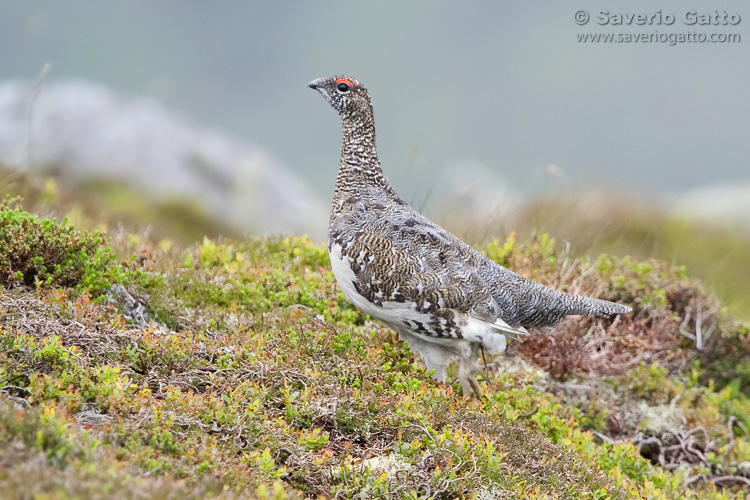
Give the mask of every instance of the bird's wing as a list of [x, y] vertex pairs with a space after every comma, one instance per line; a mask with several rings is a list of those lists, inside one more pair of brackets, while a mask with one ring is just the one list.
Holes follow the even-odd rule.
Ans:
[[461, 325], [482, 334], [501, 333], [514, 337], [529, 334], [522, 326], [513, 327], [500, 317], [500, 310], [488, 286], [479, 275], [478, 266], [481, 256], [454, 236], [415, 212], [413, 217], [370, 223], [368, 229], [353, 234], [342, 246], [354, 273], [354, 286], [358, 294], [377, 306], [401, 304], [403, 308], [430, 316], [430, 324], [424, 326], [437, 336]]

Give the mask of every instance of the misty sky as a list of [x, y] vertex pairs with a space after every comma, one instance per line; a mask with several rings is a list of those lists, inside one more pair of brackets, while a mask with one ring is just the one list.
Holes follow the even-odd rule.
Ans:
[[[332, 191], [340, 148], [338, 116], [306, 84], [316, 77], [348, 72], [369, 88], [375, 105], [379, 150], [384, 169], [398, 191], [408, 199], [425, 195], [437, 174], [465, 161], [478, 162], [499, 173], [517, 190], [531, 191], [560, 182], [539, 176], [539, 169], [554, 163], [566, 174], [568, 185], [650, 193], [680, 191], [705, 183], [750, 178], [750, 9], [745, 2], [682, 2], [506, 2], [390, 1], [364, 2], [197, 2], [145, 0], [122, 2], [46, 1], [4, 2], [0, 9], [0, 79], [35, 79], [45, 62], [53, 64], [49, 79], [80, 77], [99, 81], [126, 95], [152, 95], [192, 120], [223, 131], [237, 139], [265, 146], [326, 196]], [[741, 43], [683, 43], [582, 44], [575, 34], [588, 33], [740, 33]], [[673, 13], [677, 20], [670, 26], [598, 26], [599, 11], [629, 14]], [[685, 26], [683, 14], [700, 4], [699, 12], [740, 14], [742, 21], [736, 26]], [[577, 26], [573, 15], [582, 8], [592, 16], [587, 26]]]

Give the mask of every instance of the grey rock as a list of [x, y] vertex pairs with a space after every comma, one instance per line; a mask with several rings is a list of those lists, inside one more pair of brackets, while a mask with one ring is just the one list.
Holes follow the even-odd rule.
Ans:
[[140, 328], [147, 328], [153, 320], [146, 310], [145, 306], [136, 300], [127, 290], [123, 285], [112, 285], [105, 295], [104, 299], [106, 304], [114, 306], [123, 316], [127, 323]]
[[97, 83], [83, 80], [51, 82], [37, 92], [33, 83], [16, 81], [0, 83], [0, 163], [32, 173], [55, 174], [64, 182], [76, 185], [92, 180], [120, 182], [137, 189], [151, 199], [186, 202], [196, 205], [202, 212], [241, 232], [264, 233], [306, 233], [320, 238], [325, 234], [325, 206], [308, 186], [269, 152], [260, 147], [235, 141], [218, 131], [199, 126], [165, 107], [153, 98], [126, 98]]

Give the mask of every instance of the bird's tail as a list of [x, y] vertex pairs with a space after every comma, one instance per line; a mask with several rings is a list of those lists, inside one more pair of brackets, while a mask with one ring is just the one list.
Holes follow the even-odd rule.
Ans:
[[521, 313], [520, 324], [527, 327], [553, 326], [566, 316], [571, 315], [596, 316], [610, 318], [631, 312], [631, 307], [600, 299], [570, 294], [545, 287], [540, 284], [531, 282], [531, 289], [527, 291], [526, 296], [535, 298]]
[[631, 312], [632, 308], [627, 306], [605, 300], [577, 295], [566, 294], [565, 307], [566, 310], [565, 315], [576, 315], [597, 316], [611, 318], [615, 316]]

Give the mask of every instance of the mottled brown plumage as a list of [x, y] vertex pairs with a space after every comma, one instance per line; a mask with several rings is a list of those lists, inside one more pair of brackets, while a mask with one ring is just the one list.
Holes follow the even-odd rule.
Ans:
[[524, 335], [528, 327], [553, 325], [568, 314], [612, 316], [629, 312], [631, 308], [602, 300], [562, 293], [526, 279], [489, 260], [452, 234], [433, 223], [409, 206], [395, 193], [382, 172], [376, 149], [373, 111], [368, 91], [355, 79], [345, 76], [335, 76], [316, 80], [310, 83], [340, 114], [344, 131], [340, 165], [333, 198], [329, 229], [329, 252], [335, 276], [347, 298], [358, 307], [399, 333], [414, 351], [419, 352], [437, 380], [446, 381], [446, 368], [454, 359], [459, 359], [459, 377], [464, 393], [480, 391], [475, 376], [478, 371], [476, 359], [480, 347], [494, 354], [505, 350], [506, 336]]

